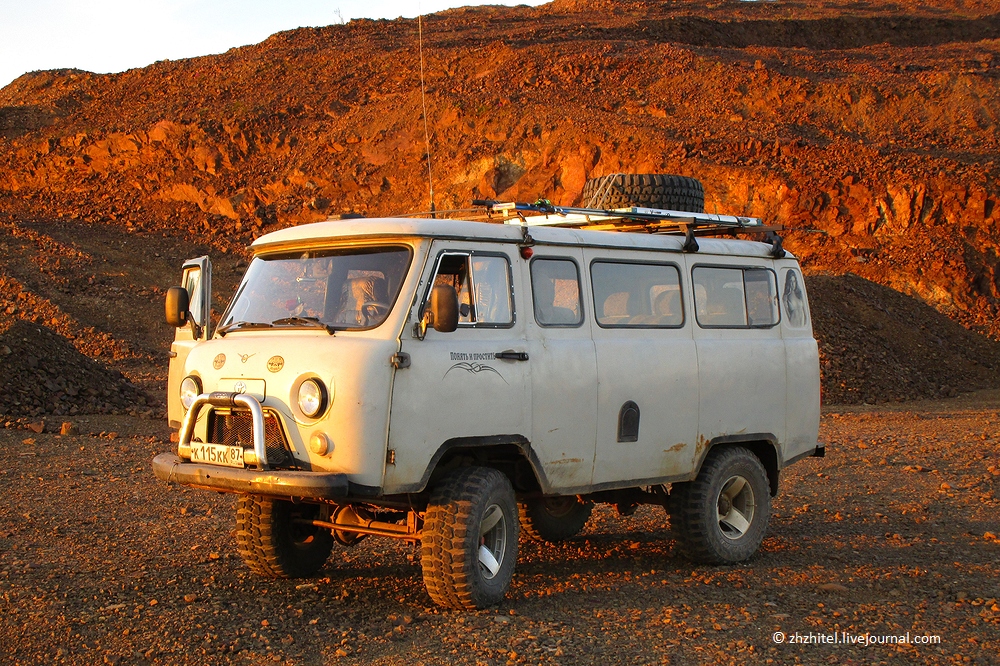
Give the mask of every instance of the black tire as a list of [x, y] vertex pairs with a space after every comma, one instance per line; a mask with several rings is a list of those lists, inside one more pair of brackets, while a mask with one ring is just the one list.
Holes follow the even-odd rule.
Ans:
[[683, 555], [694, 562], [713, 564], [730, 564], [745, 561], [757, 552], [766, 532], [770, 515], [770, 495], [767, 474], [759, 459], [748, 449], [741, 447], [728, 447], [711, 450], [696, 479], [690, 482], [673, 484], [670, 494], [670, 523], [678, 548]]
[[604, 177], [591, 179], [586, 182], [582, 194], [582, 206], [590, 208], [612, 209], [636, 206], [699, 213], [704, 212], [704, 190], [700, 181], [694, 178], [679, 175], [657, 174], [610, 174]]
[[247, 565], [254, 573], [271, 578], [297, 578], [311, 576], [321, 569], [330, 555], [333, 544], [333, 536], [329, 529], [294, 523], [296, 519], [318, 519], [320, 512], [320, 505], [302, 503], [294, 504], [288, 501], [248, 495], [241, 495], [238, 500], [236, 516], [237, 527], [236, 534], [238, 551]]
[[594, 503], [582, 501], [574, 496], [550, 498], [538, 498], [519, 503], [520, 525], [522, 534], [533, 540], [553, 543], [571, 538], [576, 535], [584, 528], [592, 513]]
[[[474, 610], [496, 605], [504, 599], [511, 581], [517, 560], [518, 518], [516, 502], [511, 484], [503, 474], [493, 469], [481, 467], [470, 467], [452, 471], [439, 482], [432, 493], [425, 515], [421, 544], [421, 561], [424, 581], [429, 595], [435, 603], [448, 608]], [[484, 559], [481, 550], [485, 546], [492, 560]]]

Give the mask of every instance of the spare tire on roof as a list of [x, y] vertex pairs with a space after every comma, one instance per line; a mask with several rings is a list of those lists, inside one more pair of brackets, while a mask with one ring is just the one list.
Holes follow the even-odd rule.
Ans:
[[611, 209], [633, 207], [643, 207], [674, 210], [686, 212], [704, 212], [704, 190], [699, 180], [686, 176], [663, 174], [611, 174], [588, 180], [585, 184], [582, 194], [582, 205], [587, 208]]

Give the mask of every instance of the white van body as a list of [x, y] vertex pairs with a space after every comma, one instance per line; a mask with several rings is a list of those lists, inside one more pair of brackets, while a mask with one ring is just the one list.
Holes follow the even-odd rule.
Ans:
[[[258, 238], [251, 247], [255, 257], [217, 332], [210, 336], [206, 314], [210, 267], [205, 261], [185, 264], [191, 324], [179, 328], [170, 366], [169, 418], [182, 431], [178, 454], [161, 454], [153, 464], [161, 479], [214, 490], [238, 493], [255, 501], [293, 500], [317, 506], [307, 522], [329, 530], [345, 546], [365, 535], [394, 536], [433, 545], [425, 532], [440, 482], [458, 487], [457, 469], [497, 470], [460, 483], [508, 484], [521, 505], [519, 520], [504, 513], [495, 525], [519, 522], [533, 536], [540, 530], [560, 539], [561, 514], [571, 523], [592, 501], [614, 502], [624, 514], [638, 503], [669, 504], [674, 486], [692, 491], [710, 453], [735, 448], [766, 473], [766, 495], [777, 494], [779, 471], [801, 457], [823, 454], [817, 440], [820, 405], [818, 347], [813, 337], [800, 267], [792, 255], [775, 258], [772, 244], [737, 239], [699, 238], [697, 252], [684, 251], [684, 237], [434, 219], [345, 219], [283, 229]], [[436, 284], [449, 284], [458, 300], [459, 315], [454, 331], [428, 326], [431, 293]], [[735, 513], [740, 539], [756, 515], [766, 528], [767, 499], [747, 488], [739, 493], [746, 513]], [[432, 597], [445, 605], [473, 607], [495, 602], [495, 590], [471, 600], [428, 582]], [[287, 317], [239, 322], [273, 294], [287, 306]], [[516, 547], [517, 524], [498, 537], [496, 548], [508, 554]], [[288, 571], [245, 555], [254, 570], [284, 576]], [[479, 560], [487, 577], [495, 563], [487, 552]], [[727, 492], [715, 491], [721, 521]], [[545, 506], [547, 528], [530, 518]], [[181, 401], [181, 382], [187, 377], [187, 410]], [[709, 554], [707, 561], [727, 561], [733, 558]], [[695, 509], [706, 500], [685, 499]]]

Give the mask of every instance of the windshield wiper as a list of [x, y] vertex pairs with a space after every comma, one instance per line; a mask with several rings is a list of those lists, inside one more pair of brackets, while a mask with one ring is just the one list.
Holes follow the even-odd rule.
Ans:
[[286, 325], [301, 326], [313, 328], [321, 328], [327, 331], [330, 335], [334, 335], [337, 328], [321, 321], [316, 317], [310, 317], [292, 316], [271, 321], [271, 325], [280, 326]]
[[220, 327], [216, 331], [216, 333], [222, 336], [233, 330], [243, 329], [266, 328], [271, 328], [274, 326], [270, 323], [258, 322], [251, 322], [240, 321], [236, 322], [232, 322]]

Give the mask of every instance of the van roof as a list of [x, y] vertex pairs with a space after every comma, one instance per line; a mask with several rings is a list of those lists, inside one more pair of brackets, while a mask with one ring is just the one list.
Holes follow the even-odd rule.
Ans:
[[[539, 226], [523, 227], [518, 224], [510, 224], [443, 219], [411, 218], [358, 218], [343, 220], [331, 220], [294, 226], [269, 233], [256, 239], [250, 246], [256, 254], [319, 243], [380, 238], [409, 238], [420, 237], [520, 243], [526, 228], [536, 245], [560, 245], [644, 249], [681, 252], [685, 237], [678, 235], [652, 234]], [[770, 257], [771, 245], [761, 242], [737, 239], [698, 237], [699, 254]]]

